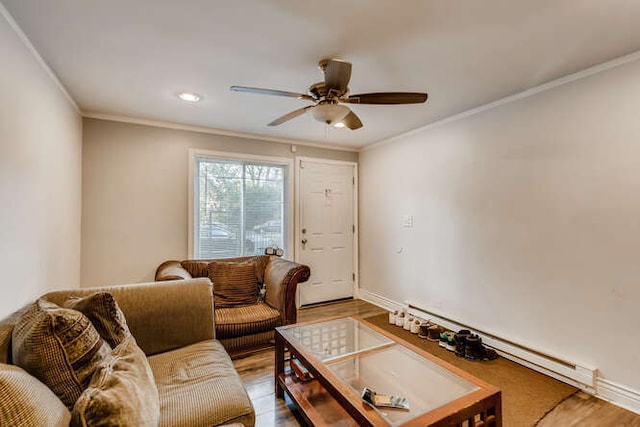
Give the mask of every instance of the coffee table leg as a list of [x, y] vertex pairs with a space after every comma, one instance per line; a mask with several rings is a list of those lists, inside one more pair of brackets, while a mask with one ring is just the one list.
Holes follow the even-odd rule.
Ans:
[[280, 334], [276, 330], [275, 337], [275, 375], [274, 379], [275, 385], [275, 394], [277, 398], [284, 398], [284, 392], [282, 387], [279, 381], [279, 376], [284, 373], [285, 357], [284, 344], [284, 340]]

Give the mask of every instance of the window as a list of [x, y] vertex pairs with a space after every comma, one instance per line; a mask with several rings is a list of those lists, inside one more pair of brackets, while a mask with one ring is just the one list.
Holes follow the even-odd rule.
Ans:
[[192, 229], [193, 255], [196, 259], [223, 258], [263, 254], [266, 247], [274, 246], [284, 249], [288, 254], [289, 218], [289, 179], [290, 161], [248, 156], [244, 159], [227, 157], [223, 154], [205, 154], [201, 152], [193, 154], [193, 225]]

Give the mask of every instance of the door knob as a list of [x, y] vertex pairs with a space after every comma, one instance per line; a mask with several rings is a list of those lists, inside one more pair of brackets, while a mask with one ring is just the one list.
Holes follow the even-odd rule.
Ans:
[[305, 238], [306, 239], [302, 239], [301, 242], [303, 246], [306, 245], [306, 244], [308, 240]]

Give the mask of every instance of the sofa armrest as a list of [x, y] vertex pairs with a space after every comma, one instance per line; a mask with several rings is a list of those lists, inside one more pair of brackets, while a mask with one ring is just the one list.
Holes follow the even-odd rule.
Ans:
[[310, 275], [310, 270], [308, 266], [289, 261], [272, 255], [265, 268], [264, 281], [266, 288], [266, 302], [281, 313], [282, 325], [296, 323], [297, 317], [296, 301], [295, 297], [298, 283], [307, 281]]
[[198, 342], [215, 338], [212, 291], [212, 284], [208, 278], [153, 282], [124, 285], [57, 291], [46, 294], [44, 298], [59, 305], [63, 304], [70, 296], [84, 296], [101, 291], [109, 292], [113, 295], [124, 314], [131, 332], [146, 355], [153, 355]]
[[193, 278], [192, 276], [187, 270], [183, 268], [180, 261], [170, 260], [162, 263], [156, 270], [155, 279], [156, 281], [179, 280], [183, 279], [184, 280]]

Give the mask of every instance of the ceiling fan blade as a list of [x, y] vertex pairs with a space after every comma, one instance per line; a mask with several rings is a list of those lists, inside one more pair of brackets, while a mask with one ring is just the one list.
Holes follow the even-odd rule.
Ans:
[[336, 92], [335, 94], [339, 96], [343, 94], [347, 91], [351, 75], [352, 64], [345, 61], [334, 59], [325, 60], [320, 62], [320, 67], [323, 71], [325, 76], [325, 85], [328, 92], [332, 91]]
[[349, 112], [345, 118], [343, 118], [341, 122], [347, 127], [352, 130], [360, 129], [363, 125], [358, 116], [352, 111]]
[[295, 110], [280, 117], [267, 124], [267, 126], [277, 126], [303, 114], [309, 109], [315, 107], [315, 105], [312, 105]]
[[286, 91], [277, 90], [260, 88], [240, 86], [231, 86], [230, 90], [238, 92], [243, 92], [261, 94], [265, 95], [280, 96], [289, 97], [307, 100], [314, 101], [314, 98], [310, 96], [305, 94]]
[[350, 95], [349, 97], [339, 100], [343, 102], [359, 104], [384, 104], [388, 105], [397, 104], [413, 104], [426, 102], [429, 95], [425, 93], [409, 92], [380, 92], [378, 93], [370, 93]]

